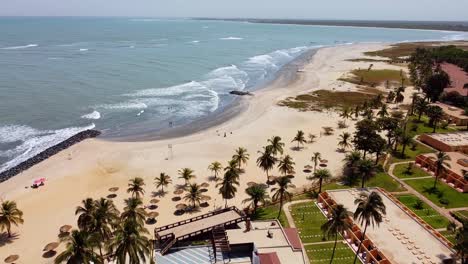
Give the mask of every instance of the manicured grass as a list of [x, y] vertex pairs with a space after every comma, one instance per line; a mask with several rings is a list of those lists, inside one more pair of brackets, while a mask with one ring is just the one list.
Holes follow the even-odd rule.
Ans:
[[445, 230], [444, 231], [440, 231], [440, 233], [452, 243], [454, 244], [456, 243], [455, 238], [455, 233]]
[[455, 216], [455, 218], [460, 220], [461, 221], [466, 220], [464, 221], [468, 221], [468, 210], [459, 210], [461, 211], [456, 211], [451, 213]]
[[[279, 210], [279, 204], [277, 205], [270, 205], [265, 207], [259, 208], [257, 210], [256, 214], [252, 216], [252, 220], [268, 220], [277, 219], [278, 214]], [[289, 227], [289, 224], [285, 215], [283, 211], [278, 219], [283, 227]]]
[[409, 165], [410, 164], [402, 164], [396, 165], [393, 172], [395, 176], [396, 176], [401, 179], [410, 178], [425, 177], [430, 176], [428, 173], [418, 167], [413, 163], [413, 165], [410, 171], [410, 173], [408, 173], [407, 169]]
[[[415, 179], [405, 181], [405, 182], [439, 206], [448, 208], [467, 207], [468, 205], [468, 195], [457, 191], [452, 188], [444, 183], [440, 181], [437, 185], [437, 190], [434, 192], [432, 189], [434, 183], [434, 179]], [[441, 201], [442, 198], [448, 201], [447, 205], [442, 204]]]
[[389, 192], [396, 192], [403, 191], [407, 190], [403, 187], [396, 181], [390, 176], [386, 173], [385, 172], [381, 172], [379, 173], [378, 173], [373, 177], [365, 183], [366, 187], [379, 187], [384, 189], [388, 191]]
[[[406, 130], [409, 134], [410, 136], [414, 137], [415, 135], [419, 135], [429, 133], [433, 133], [433, 127], [429, 126], [429, 119], [427, 116], [423, 115], [420, 121], [416, 120], [419, 118], [416, 116], [412, 116], [409, 121], [407, 125]], [[436, 133], [445, 133], [452, 132], [456, 131], [454, 129], [449, 127], [445, 128], [438, 126], [436, 129]], [[417, 126], [416, 130], [414, 130], [413, 126]]]
[[398, 196], [397, 198], [411, 210], [425, 221], [435, 229], [441, 228], [445, 228], [449, 224], [449, 220], [430, 207], [430, 206], [423, 202], [421, 204], [421, 208], [417, 208], [416, 204], [419, 199], [413, 195], [404, 195], [402, 196]]
[[294, 219], [295, 224], [301, 239], [303, 243], [319, 242], [322, 241], [323, 233], [320, 228], [323, 223], [325, 223], [326, 219], [323, 215], [319, 208], [312, 202], [306, 202], [293, 205], [290, 207], [291, 213]]
[[397, 147], [397, 152], [392, 155], [391, 163], [394, 163], [406, 161], [414, 161], [416, 157], [417, 156], [421, 154], [430, 153], [434, 152], [435, 151], [421, 144], [417, 143], [416, 142], [416, 147], [417, 148], [413, 149], [411, 147], [407, 146], [405, 150], [405, 154], [404, 158], [401, 154], [401, 146]]
[[400, 72], [399, 70], [385, 69], [370, 69], [372, 70], [364, 69], [356, 69], [351, 71], [352, 77], [341, 79], [344, 81], [350, 82], [355, 84], [372, 86], [372, 87], [383, 84], [384, 82], [388, 81], [393, 84], [400, 85], [403, 77], [404, 79], [404, 85], [410, 85], [410, 81], [404, 72]]
[[[327, 243], [325, 244], [319, 244], [309, 245], [305, 246], [306, 253], [311, 263], [329, 263], [333, 249], [334, 243]], [[340, 241], [338, 241], [333, 262], [333, 263], [348, 264], [352, 264], [354, 257], [354, 252], [350, 249], [348, 245]]]

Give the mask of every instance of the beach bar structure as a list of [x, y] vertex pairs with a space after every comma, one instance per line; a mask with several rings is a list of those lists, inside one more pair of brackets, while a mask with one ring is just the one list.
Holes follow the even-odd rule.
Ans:
[[[468, 192], [468, 182], [464, 176], [465, 171], [468, 171], [468, 156], [461, 153], [455, 152], [449, 152], [445, 153], [451, 158], [447, 162], [451, 165], [449, 167], [444, 166], [444, 169], [440, 172], [439, 179], [444, 182], [451, 187], [455, 189], [460, 192]], [[427, 154], [422, 154], [417, 156], [415, 161], [416, 165], [433, 175], [438, 172], [437, 171], [435, 155], [436, 154], [431, 153]]]
[[[357, 252], [360, 243], [359, 254], [360, 258], [363, 263], [382, 264], [389, 264], [391, 263], [385, 256], [374, 244], [367, 235], [363, 237], [363, 234], [361, 230], [353, 221], [349, 216], [348, 220], [352, 226], [350, 229], [346, 230], [343, 236], [348, 243], [355, 252]], [[319, 195], [317, 204], [322, 211], [328, 217], [333, 207], [337, 204], [326, 191]]]
[[454, 133], [450, 133], [440, 134], [436, 133], [428, 134], [424, 134], [419, 136], [419, 140], [424, 143], [440, 151], [447, 152], [460, 152], [468, 154], [468, 132], [458, 132]]
[[449, 263], [455, 263], [453, 259], [454, 252], [452, 243], [450, 242], [437, 231], [403, 204], [395, 197], [381, 188], [370, 188], [366, 189], [350, 189], [332, 190], [320, 194], [317, 204], [327, 216], [333, 206], [337, 204], [343, 204], [343, 206], [352, 212], [358, 207], [354, 202], [356, 198], [361, 197], [363, 193], [376, 192], [381, 196], [386, 208], [386, 213], [383, 217], [383, 222], [378, 226], [368, 226], [365, 237], [363, 237], [361, 231], [364, 227], [362, 223], [358, 222], [352, 223], [352, 228], [345, 233], [344, 237], [353, 250], [357, 251], [358, 245], [362, 240], [362, 247], [359, 252], [360, 259], [364, 263], [426, 263], [430, 264]]

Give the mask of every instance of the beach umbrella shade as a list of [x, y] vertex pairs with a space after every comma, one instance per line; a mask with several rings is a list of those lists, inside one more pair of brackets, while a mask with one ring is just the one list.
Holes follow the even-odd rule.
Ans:
[[72, 228], [72, 226], [70, 225], [63, 225], [63, 226], [59, 228], [61, 229], [59, 229], [61, 233], [65, 233], [70, 231]]
[[176, 190], [173, 192], [175, 195], [179, 195], [183, 193], [185, 191], [183, 189], [180, 189]]
[[5, 263], [12, 263], [18, 260], [19, 259], [19, 255], [11, 255], [6, 258], [4, 260]]
[[310, 169], [308, 170], [313, 169], [313, 166], [309, 165], [305, 165], [304, 168], [306, 169]]
[[172, 198], [172, 201], [176, 202], [181, 200], [181, 197], [177, 196], [176, 196]]
[[322, 163], [328, 163], [328, 160], [324, 159], [319, 161]]
[[275, 181], [277, 177], [275, 176], [270, 176], [269, 175], [268, 180], [271, 182]]
[[59, 245], [59, 243], [57, 242], [52, 242], [48, 244], [44, 247], [43, 251], [52, 251], [58, 247]]
[[112, 192], [116, 192], [120, 189], [117, 187], [113, 187], [108, 189], [110, 190], [108, 191]]
[[211, 199], [211, 197], [207, 195], [202, 195], [201, 198], [201, 200], [206, 201], [212, 200]]
[[209, 187], [209, 183], [205, 182], [201, 184], [201, 187], [205, 188]]
[[153, 199], [151, 199], [150, 202], [151, 204], [155, 204], [160, 202], [160, 200], [155, 198]]
[[247, 185], [249, 187], [251, 187], [257, 184], [258, 183], [252, 182], [248, 182]]
[[182, 203], [178, 204], [176, 206], [177, 211], [178, 210], [185, 210], [187, 207], [187, 205]]
[[323, 167], [327, 167], [327, 164], [323, 163], [322, 163], [318, 166]]
[[157, 217], [158, 215], [159, 217], [159, 213], [157, 212], [151, 212], [148, 214], [148, 218], [153, 219]]

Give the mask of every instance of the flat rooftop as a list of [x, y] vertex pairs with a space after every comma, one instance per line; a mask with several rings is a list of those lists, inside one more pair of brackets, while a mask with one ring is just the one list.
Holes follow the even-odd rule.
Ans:
[[[463, 170], [468, 170], [468, 167], [463, 166], [463, 165], [457, 162], [460, 160], [466, 160], [466, 163], [468, 163], [468, 156], [462, 153], [458, 152], [448, 152], [446, 153], [450, 158], [450, 160], [446, 161], [450, 166], [451, 170], [459, 175], [464, 175]], [[427, 157], [431, 157], [435, 158], [437, 154], [433, 153], [429, 153], [427, 154], [423, 154], [423, 156]]]
[[[448, 247], [434, 236], [426, 229], [391, 200], [383, 193], [376, 189], [370, 189], [368, 191], [376, 191], [380, 193], [386, 206], [387, 216], [388, 222], [382, 222], [379, 227], [368, 226], [366, 234], [374, 244], [388, 259], [392, 263], [422, 263], [421, 259], [423, 254], [429, 257], [427, 260], [436, 263], [441, 263], [441, 259], [450, 258], [453, 253]], [[359, 196], [359, 191], [354, 188], [349, 190], [345, 190], [327, 191], [331, 198], [335, 200], [338, 204], [343, 204], [349, 211], [354, 212], [357, 206], [353, 202]], [[414, 249], [408, 249], [408, 243], [404, 244], [393, 234], [396, 228], [402, 233], [419, 248], [417, 254], [413, 254]], [[355, 222], [362, 230], [365, 228], [356, 221]]]
[[433, 104], [442, 108], [445, 114], [464, 120], [464, 119], [468, 119], [468, 116], [464, 115], [464, 110], [460, 108], [448, 105], [443, 103], [438, 102]]
[[441, 66], [442, 70], [446, 72], [450, 77], [451, 83], [444, 91], [447, 92], [457, 91], [460, 95], [466, 96], [468, 92], [468, 90], [463, 88], [466, 83], [468, 83], [468, 74], [461, 68], [456, 65], [448, 63], [442, 63]]
[[[226, 231], [230, 244], [254, 243], [259, 253], [265, 253], [276, 252], [277, 255], [281, 263], [296, 263], [298, 264], [305, 263], [305, 252], [294, 249], [294, 245], [288, 238], [286, 233], [277, 221], [255, 221], [251, 222], [252, 228], [250, 232], [245, 232], [245, 222], [239, 223], [240, 229], [227, 229]], [[272, 234], [271, 238], [267, 236], [268, 231]]]
[[455, 147], [460, 146], [468, 146], [468, 132], [456, 132], [456, 133], [436, 134], [426, 134], [426, 136], [430, 137], [439, 141], [447, 145]]

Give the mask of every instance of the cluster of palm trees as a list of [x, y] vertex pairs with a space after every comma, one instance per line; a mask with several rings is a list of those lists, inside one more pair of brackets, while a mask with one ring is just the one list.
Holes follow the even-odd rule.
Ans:
[[125, 207], [122, 212], [119, 212], [112, 200], [104, 198], [95, 200], [88, 198], [82, 201], [81, 205], [77, 207], [75, 213], [78, 217], [77, 223], [78, 229], [73, 230], [68, 234], [59, 238], [66, 243], [65, 249], [55, 259], [55, 263], [104, 263], [105, 260], [113, 259], [118, 263], [147, 263], [148, 258], [150, 263], [154, 263], [152, 255], [152, 245], [151, 241], [148, 237], [149, 231], [143, 226], [146, 220], [147, 214], [143, 206], [142, 197], [144, 193], [144, 179], [137, 177], [129, 181], [127, 192], [132, 196], [124, 200]]
[[375, 176], [377, 168], [374, 162], [370, 160], [363, 157], [360, 152], [356, 151], [352, 151], [346, 155], [345, 160], [344, 158], [345, 164], [343, 171], [343, 179], [346, 184], [352, 186], [357, 183], [360, 177], [361, 183], [361, 188], [365, 188], [365, 182], [374, 176]]
[[[360, 197], [356, 199], [354, 203], [358, 205], [355, 211], [352, 215], [355, 221], [358, 221], [364, 228], [361, 239], [353, 263], [356, 263], [358, 255], [368, 227], [369, 225], [373, 226], [375, 225], [379, 226], [383, 219], [383, 217], [386, 213], [386, 208], [381, 197], [378, 193], [373, 191], [369, 194], [364, 192], [360, 194]], [[330, 264], [333, 262], [339, 235], [344, 235], [344, 232], [351, 228], [352, 223], [350, 219], [351, 213], [341, 204], [337, 204], [331, 208], [328, 216], [328, 220], [320, 227], [325, 237], [329, 239], [334, 239], [334, 246], [330, 260]]]

